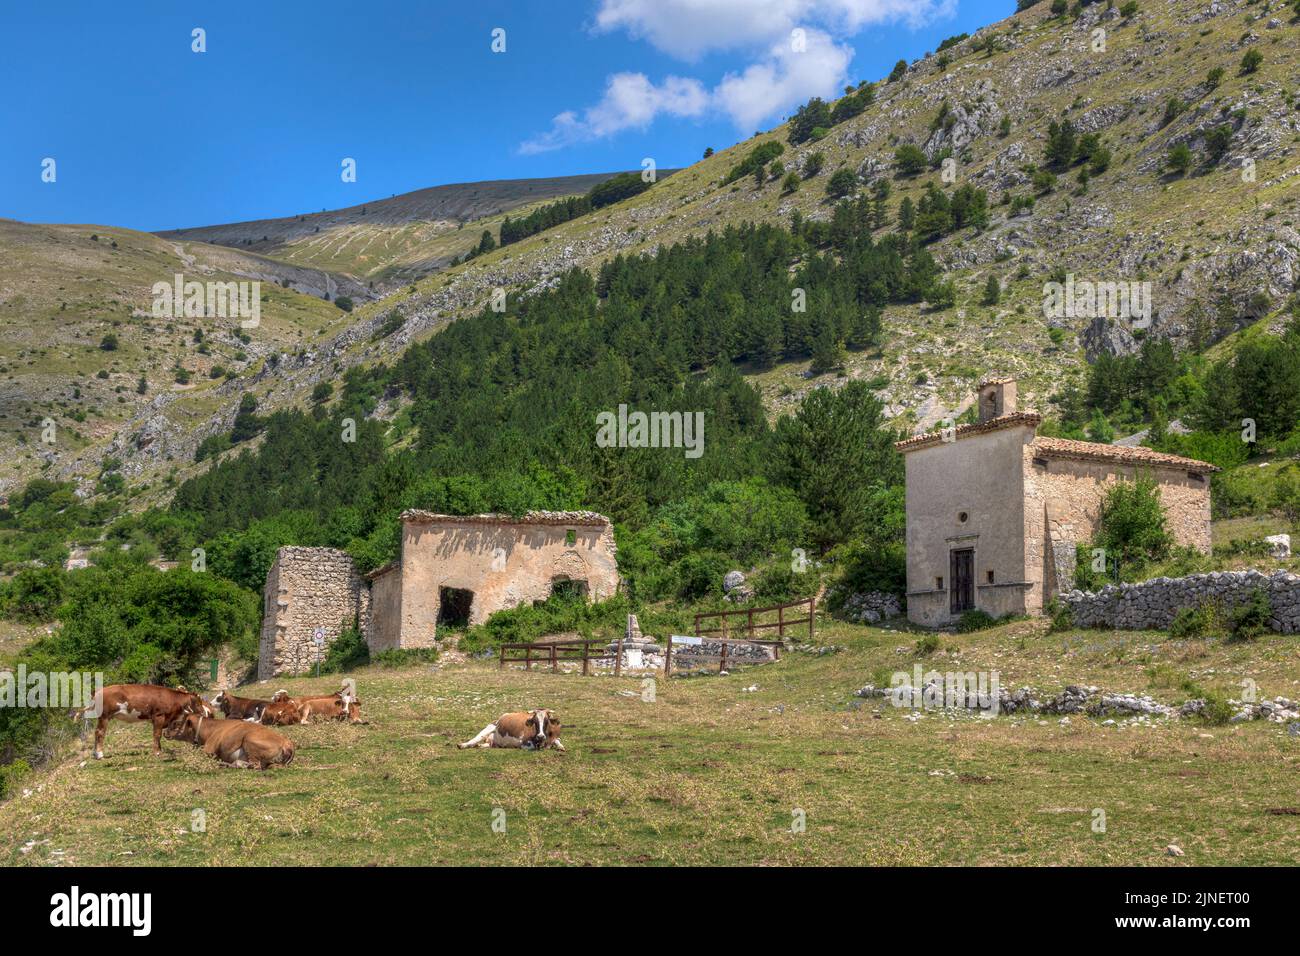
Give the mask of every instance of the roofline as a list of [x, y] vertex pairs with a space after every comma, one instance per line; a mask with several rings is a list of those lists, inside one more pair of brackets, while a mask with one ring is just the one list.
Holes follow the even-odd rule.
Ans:
[[1027, 426], [1035, 428], [1043, 420], [1038, 413], [1030, 411], [1011, 413], [982, 422], [958, 426], [948, 433], [952, 436], [945, 442], [945, 430], [920, 434], [895, 443], [894, 448], [901, 453], [905, 453], [935, 444], [950, 442], [962, 438], [1017, 426]]
[[402, 512], [400, 516], [402, 523], [451, 525], [460, 524], [522, 525], [607, 527], [612, 524], [608, 517], [594, 512], [582, 511], [565, 512], [531, 511], [522, 516], [492, 513], [459, 516], [435, 513], [418, 509], [409, 509]]
[[1091, 446], [1084, 448], [1060, 448], [1039, 444], [1039, 440], [1051, 436], [1040, 436], [1032, 445], [1035, 456], [1040, 457], [1079, 460], [1100, 460], [1135, 466], [1147, 466], [1181, 470], [1201, 474], [1210, 474], [1222, 471], [1219, 467], [1207, 462], [1150, 450], [1141, 446], [1133, 447], [1091, 442], [1077, 442], [1078, 445]]

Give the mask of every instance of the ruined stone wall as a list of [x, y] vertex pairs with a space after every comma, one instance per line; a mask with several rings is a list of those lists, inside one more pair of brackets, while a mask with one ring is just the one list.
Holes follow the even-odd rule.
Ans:
[[503, 516], [450, 517], [409, 511], [403, 515], [400, 615], [401, 647], [430, 646], [436, 638], [441, 588], [454, 588], [474, 592], [468, 623], [481, 624], [495, 611], [550, 597], [554, 581], [562, 579], [585, 582], [589, 600], [602, 601], [615, 595], [619, 582], [612, 526], [605, 517], [589, 513], [535, 513], [520, 519]]
[[[370, 591], [356, 572], [351, 556], [333, 548], [291, 547], [280, 548], [269, 572], [264, 590], [264, 616], [259, 649], [258, 680], [265, 680], [279, 675], [307, 673], [346, 627], [359, 626], [364, 634], [370, 627]], [[325, 646], [318, 650], [312, 638], [317, 627], [324, 628]]]
[[1071, 459], [1051, 456], [1036, 458], [1033, 443], [1024, 446], [1024, 469], [1026, 577], [1032, 584], [1027, 596], [1027, 610], [1040, 610], [1054, 595], [1072, 589], [1077, 545], [1093, 538], [1102, 503], [1111, 486], [1145, 473], [1157, 481], [1169, 531], [1178, 545], [1194, 547], [1206, 554], [1211, 550], [1209, 477], [1197, 482], [1185, 470], [1155, 465]]
[[1108, 585], [1099, 592], [1068, 591], [1060, 595], [1061, 603], [1069, 609], [1076, 627], [1167, 630], [1180, 608], [1195, 608], [1212, 600], [1228, 611], [1244, 604], [1257, 588], [1265, 591], [1274, 610], [1269, 627], [1279, 633], [1300, 634], [1300, 576], [1279, 570], [1271, 574], [1251, 570], [1238, 572], [1214, 572], [1179, 578], [1158, 578], [1135, 584]]

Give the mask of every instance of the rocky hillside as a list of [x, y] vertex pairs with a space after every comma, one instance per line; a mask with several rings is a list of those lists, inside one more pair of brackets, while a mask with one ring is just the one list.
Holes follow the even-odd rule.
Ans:
[[[495, 288], [540, 289], [571, 267], [594, 269], [615, 253], [653, 253], [659, 246], [746, 221], [830, 220], [834, 208], [827, 187], [840, 170], [853, 173], [851, 188], [868, 196], [888, 182], [887, 230], [905, 199], [915, 207], [933, 183], [949, 193], [968, 185], [987, 192], [988, 227], [951, 231], [929, 247], [955, 284], [954, 302], [892, 307], [885, 312], [886, 343], [879, 352], [853, 354], [844, 370], [816, 378], [805, 360], [754, 375], [774, 415], [798, 401], [809, 388], [857, 377], [871, 381], [902, 425], [923, 425], [969, 406], [975, 382], [990, 372], [1019, 377], [1028, 402], [1046, 407], [1060, 386], [1078, 377], [1089, 355], [1131, 351], [1145, 335], [1168, 337], [1184, 348], [1204, 348], [1244, 327], [1273, 322], [1300, 280], [1300, 236], [1298, 232], [1300, 25], [1283, 4], [1230, 0], [1140, 0], [1135, 11], [1097, 4], [1057, 17], [1044, 1], [910, 65], [898, 79], [876, 83], [874, 104], [812, 141], [791, 145], [786, 125], [714, 154], [635, 197], [413, 282], [357, 308], [340, 326], [332, 304], [312, 302], [318, 326], [255, 332], [235, 378], [213, 389], [208, 407], [143, 406], [129, 397], [121, 414], [81, 438], [95, 447], [52, 455], [51, 471], [66, 475], [91, 472], [95, 449], [126, 450], [129, 481], [188, 470], [199, 438], [228, 427], [241, 393], [251, 390], [264, 409], [305, 403], [313, 387], [360, 363], [383, 362], [451, 320], [482, 308]], [[1151, 326], [1087, 315], [1044, 316], [1045, 283], [1075, 280], [1150, 283]], [[335, 261], [327, 250], [308, 251], [316, 233], [304, 223], [282, 221], [284, 233], [263, 232], [279, 260], [328, 265], [364, 278], [394, 265], [361, 265], [356, 241]], [[1069, 162], [1054, 169], [1048, 157], [1050, 125], [1068, 120], [1079, 139], [1094, 133], [1107, 162]], [[112, 322], [136, 323], [128, 306], [79, 305], [83, 353]], [[782, 143], [783, 176], [727, 178], [729, 171], [763, 143]], [[45, 348], [58, 316], [28, 308], [6, 287], [0, 317], [41, 328]], [[452, 251], [411, 237], [402, 262], [450, 260]], [[917, 147], [925, 159], [914, 173], [900, 160], [899, 147]], [[1170, 165], [1180, 145], [1188, 148], [1186, 169]], [[792, 192], [782, 184], [791, 169], [803, 179]], [[148, 236], [161, 252], [173, 244]], [[167, 436], [140, 444], [139, 434]], [[1001, 292], [987, 295], [991, 276]]]

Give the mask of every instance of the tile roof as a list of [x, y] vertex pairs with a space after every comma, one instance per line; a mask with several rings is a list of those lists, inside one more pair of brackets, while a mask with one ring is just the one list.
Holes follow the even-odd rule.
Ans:
[[1128, 464], [1146, 464], [1180, 469], [1202, 474], [1217, 472], [1219, 468], [1207, 462], [1159, 452], [1141, 446], [1122, 446], [1043, 436], [1034, 438], [1032, 445], [1034, 453], [1039, 456], [1091, 460], [1113, 461]]
[[440, 514], [418, 509], [409, 509], [400, 513], [401, 522], [439, 524], [552, 525], [583, 526], [608, 526], [611, 520], [603, 515], [588, 511], [532, 511], [522, 516], [513, 516], [505, 514], [484, 514], [461, 516]]
[[[958, 425], [953, 431], [956, 439], [997, 430], [1018, 425], [1028, 425], [1036, 427], [1041, 421], [1041, 416], [1033, 411], [1009, 413], [981, 423]], [[903, 453], [943, 441], [943, 430], [917, 435], [895, 443], [895, 449]]]

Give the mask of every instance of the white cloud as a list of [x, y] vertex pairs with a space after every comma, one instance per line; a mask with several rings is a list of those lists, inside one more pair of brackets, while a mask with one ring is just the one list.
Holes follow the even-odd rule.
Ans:
[[753, 131], [762, 120], [789, 110], [815, 96], [832, 97], [843, 86], [854, 51], [849, 47], [836, 44], [830, 37], [818, 31], [806, 30], [806, 49], [796, 53], [788, 41], [774, 45], [764, 60], [753, 64], [740, 73], [726, 75], [715, 89], [713, 97], [717, 107], [728, 114], [739, 129], [747, 133]]
[[[757, 59], [743, 70], [726, 74], [712, 91], [696, 79], [670, 75], [658, 86], [643, 73], [621, 73], [608, 77], [602, 100], [581, 112], [567, 110], [555, 116], [549, 130], [521, 144], [521, 153], [534, 154], [608, 136], [629, 129], [644, 129], [660, 115], [694, 119], [713, 112], [727, 115], [744, 134], [814, 96], [833, 97], [845, 83], [854, 51], [834, 37], [851, 35], [870, 24], [899, 21], [914, 27], [952, 13], [958, 0], [601, 0], [594, 26], [604, 32], [622, 30], [677, 58], [692, 60], [714, 50], [741, 49], [757, 51]], [[805, 47], [796, 52], [791, 31], [802, 29]]]
[[629, 129], [645, 129], [657, 116], [696, 117], [703, 115], [709, 106], [709, 95], [701, 83], [693, 79], [669, 76], [658, 87], [643, 74], [626, 72], [608, 77], [603, 98], [595, 105], [586, 109], [581, 117], [571, 110], [560, 113], [553, 119], [551, 129], [521, 144], [520, 151], [525, 154], [535, 154], [560, 148], [575, 143], [605, 137]]
[[630, 35], [645, 39], [660, 50], [683, 59], [694, 60], [708, 51], [764, 46], [788, 34], [798, 25], [816, 25], [834, 34], [850, 35], [873, 23], [902, 22], [914, 27], [953, 14], [957, 0], [602, 0], [594, 22], [598, 31], [626, 30]]

